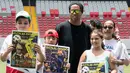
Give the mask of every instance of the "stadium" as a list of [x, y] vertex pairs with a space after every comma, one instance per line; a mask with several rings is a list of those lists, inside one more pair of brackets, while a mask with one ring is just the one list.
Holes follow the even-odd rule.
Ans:
[[[95, 19], [97, 19], [104, 23], [104, 21], [110, 19], [114, 21], [119, 30], [119, 35], [121, 39], [122, 42], [126, 44], [127, 50], [130, 56], [130, 44], [129, 46], [130, 40], [130, 0], [0, 0], [0, 49], [6, 36], [12, 33], [12, 30], [15, 30], [15, 17], [16, 13], [22, 10], [24, 10], [28, 12], [31, 16], [31, 20], [32, 19], [30, 28], [27, 30], [31, 31], [35, 31], [40, 33], [40, 37], [43, 42], [43, 35], [45, 31], [52, 28], [53, 29], [55, 29], [55, 26], [60, 23], [69, 19], [69, 11], [68, 7], [70, 3], [75, 2], [79, 2], [84, 5], [84, 12], [82, 18], [83, 22], [87, 23], [85, 24], [90, 24], [90, 20]], [[1, 63], [0, 64], [0, 73], [4, 73], [3, 69], [4, 69], [5, 64]], [[126, 67], [125, 69], [125, 73], [129, 73], [130, 71], [130, 67]]]

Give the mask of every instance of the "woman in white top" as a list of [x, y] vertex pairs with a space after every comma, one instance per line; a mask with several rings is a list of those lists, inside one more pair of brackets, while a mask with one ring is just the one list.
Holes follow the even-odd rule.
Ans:
[[124, 65], [129, 65], [129, 62], [128, 57], [127, 59], [125, 53], [126, 55], [125, 50], [126, 49], [124, 44], [119, 40], [116, 38], [115, 33], [114, 35], [115, 30], [116, 26], [115, 28], [115, 24], [112, 20], [109, 20], [105, 21], [105, 22], [103, 26], [103, 35], [104, 39], [103, 42], [106, 50], [112, 51], [110, 52], [114, 54], [112, 55], [115, 56], [115, 59], [112, 60], [112, 62], [117, 64], [118, 68], [118, 73], [124, 73], [123, 70], [123, 66], [121, 68], [121, 64], [122, 65], [126, 64]]
[[104, 61], [102, 60], [107, 61], [107, 63], [108, 63], [110, 67], [109, 67], [111, 71], [111, 73], [117, 73], [116, 67], [114, 63], [111, 62], [112, 57], [113, 58], [110, 52], [109, 51], [105, 51], [103, 47], [103, 41], [102, 43], [103, 39], [103, 36], [101, 32], [97, 30], [93, 30], [93, 33], [92, 31], [90, 41], [92, 46], [93, 46], [91, 50], [89, 50], [83, 51], [85, 52], [81, 55], [78, 67], [78, 73], [80, 73], [81, 67], [81, 63], [84, 62], [94, 62], [99, 61], [97, 62], [102, 61]]

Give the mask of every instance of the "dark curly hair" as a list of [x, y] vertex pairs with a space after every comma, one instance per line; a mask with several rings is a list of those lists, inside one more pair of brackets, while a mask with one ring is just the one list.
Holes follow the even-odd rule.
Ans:
[[84, 6], [80, 3], [71, 3], [69, 6], [69, 12], [70, 14], [71, 6], [74, 5], [78, 5], [79, 6], [82, 13], [83, 13], [84, 9]]
[[102, 29], [103, 25], [102, 24], [99, 20], [90, 20], [90, 24], [94, 27], [96, 27], [98, 29]]

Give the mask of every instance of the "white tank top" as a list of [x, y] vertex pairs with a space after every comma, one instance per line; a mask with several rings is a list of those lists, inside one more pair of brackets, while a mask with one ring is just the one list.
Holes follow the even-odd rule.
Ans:
[[109, 72], [109, 68], [110, 68], [108, 60], [110, 55], [110, 52], [109, 51], [105, 51], [101, 54], [97, 56], [95, 56], [92, 52], [92, 50], [87, 50], [86, 55], [87, 55], [86, 62], [104, 62], [105, 63], [105, 67], [103, 68], [105, 68], [105, 72], [108, 73]]
[[108, 51], [104, 51], [101, 55], [97, 56], [95, 56], [92, 52], [92, 50], [87, 50], [86, 56], [87, 54], [86, 62], [94, 62], [107, 60], [107, 62], [110, 55], [110, 52]]

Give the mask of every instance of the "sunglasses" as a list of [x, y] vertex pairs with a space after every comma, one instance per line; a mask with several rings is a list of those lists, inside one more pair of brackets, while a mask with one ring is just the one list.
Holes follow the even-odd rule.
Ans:
[[112, 29], [114, 27], [110, 26], [105, 26], [102, 28], [106, 29], [109, 28], [107, 29]]
[[74, 14], [74, 13], [78, 14], [80, 11], [81, 10], [71, 10], [71, 13]]

